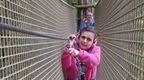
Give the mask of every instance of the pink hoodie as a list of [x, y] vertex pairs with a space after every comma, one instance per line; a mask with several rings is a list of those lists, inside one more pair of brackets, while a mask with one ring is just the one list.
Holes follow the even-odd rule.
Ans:
[[[91, 49], [87, 51], [79, 49], [79, 53], [80, 52], [78, 56], [79, 60], [85, 64], [86, 65], [85, 74], [85, 80], [90, 80], [94, 79], [96, 75], [97, 67], [99, 65], [100, 61], [101, 50], [99, 46], [97, 46], [93, 45]], [[64, 70], [65, 68], [66, 72], [67, 73], [65, 73], [69, 80], [75, 80], [78, 72], [78, 68], [77, 67], [75, 58], [67, 52], [65, 51], [64, 51], [61, 58], [62, 58], [62, 66]]]

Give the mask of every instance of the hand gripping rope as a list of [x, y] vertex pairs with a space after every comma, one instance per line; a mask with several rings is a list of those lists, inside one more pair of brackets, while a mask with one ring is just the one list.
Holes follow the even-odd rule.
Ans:
[[[76, 64], [78, 68], [78, 75], [77, 76], [78, 80], [81, 80], [81, 75], [84, 75], [83, 71], [82, 73], [81, 63], [77, 56], [74, 56], [74, 57], [76, 60]], [[69, 39], [70, 48], [73, 48], [78, 49], [78, 47], [75, 40], [77, 38], [74, 36], [70, 36]]]

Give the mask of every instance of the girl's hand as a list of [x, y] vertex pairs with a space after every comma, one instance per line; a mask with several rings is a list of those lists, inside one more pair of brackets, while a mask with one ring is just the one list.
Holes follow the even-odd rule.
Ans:
[[76, 37], [76, 35], [74, 34], [72, 34], [68, 36], [68, 39], [72, 40], [70, 39], [75, 39]]
[[79, 51], [73, 48], [69, 48], [68, 51], [71, 55], [76, 56], [79, 54]]

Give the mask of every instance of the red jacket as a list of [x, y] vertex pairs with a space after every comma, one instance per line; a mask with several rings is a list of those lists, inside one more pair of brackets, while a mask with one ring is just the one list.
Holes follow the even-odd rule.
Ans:
[[[79, 52], [78, 59], [86, 65], [85, 74], [85, 80], [90, 80], [94, 79], [96, 75], [97, 67], [98, 66], [100, 62], [100, 58], [101, 50], [99, 46], [97, 46], [93, 45], [91, 49], [87, 51], [79, 49]], [[62, 66], [64, 70], [65, 68], [66, 72], [65, 74], [69, 80], [75, 80], [77, 75], [78, 75], [78, 69], [77, 67], [75, 58], [67, 52], [65, 51], [64, 51], [61, 58], [62, 58]]]

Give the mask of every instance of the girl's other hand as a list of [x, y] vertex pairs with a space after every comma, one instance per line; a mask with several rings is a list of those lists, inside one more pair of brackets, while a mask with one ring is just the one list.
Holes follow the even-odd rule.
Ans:
[[68, 50], [70, 51], [68, 51], [71, 55], [76, 56], [79, 54], [79, 51], [73, 48], [69, 48]]

